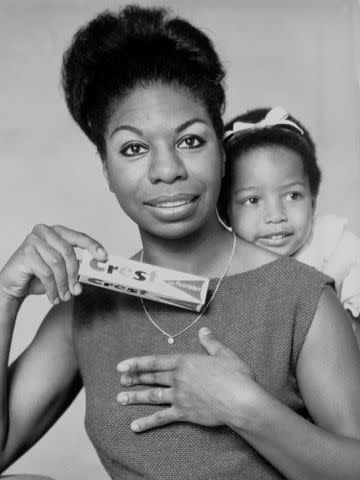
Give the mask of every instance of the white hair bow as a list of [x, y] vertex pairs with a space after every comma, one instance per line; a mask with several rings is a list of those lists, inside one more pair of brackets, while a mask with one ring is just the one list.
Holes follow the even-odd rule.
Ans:
[[249, 123], [238, 121], [234, 122], [232, 126], [232, 130], [227, 130], [224, 135], [223, 139], [227, 138], [235, 133], [247, 130], [261, 129], [266, 127], [270, 127], [278, 125], [287, 125], [292, 127], [296, 129], [303, 135], [304, 133], [302, 129], [294, 122], [287, 119], [289, 115], [282, 107], [278, 106], [271, 109], [264, 118], [264, 119], [256, 123]]

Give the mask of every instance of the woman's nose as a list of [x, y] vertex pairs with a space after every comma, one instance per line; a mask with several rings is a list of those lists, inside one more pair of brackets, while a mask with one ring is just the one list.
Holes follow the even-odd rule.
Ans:
[[279, 223], [287, 221], [287, 216], [284, 208], [281, 202], [279, 201], [275, 201], [277, 202], [269, 202], [265, 205], [264, 218], [265, 222], [268, 223]]
[[149, 179], [151, 183], [159, 183], [157, 182], [171, 183], [176, 180], [185, 179], [187, 175], [187, 172], [184, 164], [182, 160], [179, 156], [176, 150], [167, 148], [156, 151], [151, 159], [148, 172]]

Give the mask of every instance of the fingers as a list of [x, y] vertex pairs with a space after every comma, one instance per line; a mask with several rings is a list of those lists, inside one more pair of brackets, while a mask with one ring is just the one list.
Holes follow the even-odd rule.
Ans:
[[138, 391], [128, 391], [119, 393], [117, 400], [120, 404], [124, 405], [135, 404], [152, 404], [156, 405], [165, 404], [171, 404], [173, 401], [173, 394], [171, 388], [151, 388], [153, 389]]
[[199, 330], [199, 340], [202, 345], [210, 355], [215, 356], [220, 356], [222, 357], [238, 359], [238, 356], [230, 349], [216, 338], [212, 333], [207, 327], [204, 327]]
[[128, 359], [121, 362], [117, 365], [117, 369], [120, 373], [124, 373], [128, 374], [137, 373], [153, 372], [170, 371], [176, 368], [180, 357], [179, 355], [157, 355], [155, 356], [146, 356]]
[[120, 381], [123, 386], [138, 385], [156, 385], [173, 386], [173, 372], [166, 371], [162, 372], [138, 373], [131, 373], [121, 374]]
[[100, 261], [105, 261], [108, 255], [104, 247], [98, 242], [91, 237], [84, 233], [76, 231], [60, 225], [56, 225], [52, 227], [60, 236], [74, 247], [82, 248], [88, 250], [91, 255], [96, 259]]
[[154, 428], [162, 426], [179, 421], [180, 421], [175, 407], [171, 407], [166, 409], [161, 410], [150, 416], [144, 417], [137, 419], [131, 423], [131, 428], [134, 432], [138, 433], [144, 431]]
[[[35, 248], [38, 254], [37, 260], [46, 265], [51, 272], [47, 277], [39, 278], [43, 285], [46, 292], [51, 292], [53, 303], [58, 303], [59, 300], [66, 301], [70, 300], [72, 295], [80, 295], [82, 288], [78, 280], [78, 270], [79, 264], [75, 252], [74, 247], [79, 247], [88, 249], [93, 256], [100, 261], [104, 261], [107, 257], [107, 253], [99, 243], [87, 235], [61, 226], [50, 227], [45, 225], [36, 225], [31, 234], [27, 237], [26, 243]], [[54, 291], [56, 291], [55, 300], [54, 297]], [[42, 283], [44, 278], [46, 283]]]
[[46, 295], [51, 303], [56, 304], [60, 303], [60, 301], [53, 272], [42, 258], [37, 251], [35, 247], [30, 247], [30, 245], [27, 249], [27, 262], [28, 266], [36, 277], [39, 279], [44, 287]]
[[41, 234], [37, 243], [37, 250], [44, 260], [53, 270], [59, 293], [61, 300], [67, 301], [71, 298], [71, 294], [75, 295], [81, 292], [81, 288], [77, 277], [79, 264], [72, 244], [68, 243], [62, 236], [58, 234], [56, 230], [45, 226], [37, 226]]
[[74, 290], [74, 281], [69, 277], [68, 270], [70, 267], [66, 265], [66, 261], [62, 255], [56, 250], [41, 240], [40, 239], [36, 246], [37, 251], [45, 264], [49, 266], [52, 271], [52, 279], [55, 283], [58, 294], [61, 300], [67, 301], [71, 298], [71, 294]]

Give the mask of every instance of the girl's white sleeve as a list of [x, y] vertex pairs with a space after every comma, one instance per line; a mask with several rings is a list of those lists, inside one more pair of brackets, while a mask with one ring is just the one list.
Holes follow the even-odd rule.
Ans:
[[354, 317], [360, 317], [360, 238], [347, 228], [348, 219], [333, 215], [325, 215], [314, 218], [312, 231], [306, 243], [303, 247], [295, 256], [298, 260], [313, 266], [324, 273], [335, 279], [338, 295], [344, 307], [351, 312]]
[[346, 275], [339, 290], [340, 299], [344, 307], [351, 312], [354, 317], [360, 317], [360, 238], [350, 231], [346, 230], [340, 246], [345, 249], [347, 258], [349, 263], [349, 270]]
[[[353, 317], [360, 317], [360, 238], [349, 230], [345, 228], [336, 248], [331, 256], [328, 260], [326, 267], [326, 273], [334, 277], [337, 282], [338, 294], [345, 309], [349, 310]], [[341, 277], [336, 279], [332, 272], [341, 272]]]

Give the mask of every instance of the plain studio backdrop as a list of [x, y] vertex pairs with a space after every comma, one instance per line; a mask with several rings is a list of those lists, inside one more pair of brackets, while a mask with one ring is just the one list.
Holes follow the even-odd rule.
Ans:
[[[123, 6], [124, 1], [84, 0], [0, 0], [0, 157], [1, 165], [0, 188], [1, 238], [0, 261], [2, 265], [36, 223], [61, 224], [87, 232], [103, 243], [111, 253], [129, 257], [140, 245], [137, 229], [118, 207], [115, 199], [109, 192], [102, 175], [101, 163], [94, 148], [70, 118], [60, 89], [59, 72], [62, 54], [75, 30], [101, 10]], [[318, 204], [318, 213], [329, 212], [348, 217], [352, 229], [360, 235], [359, 195], [360, 173], [359, 148], [359, 4], [354, 0], [248, 0], [198, 0], [165, 1], [159, 3], [140, 1], [143, 5], [166, 5], [201, 27], [214, 41], [227, 69], [227, 87], [228, 97], [226, 119], [249, 108], [261, 106], [281, 105], [293, 112], [309, 129], [316, 141], [323, 177]], [[10, 468], [9, 472], [35, 472], [51, 475], [60, 480], [90, 479], [103, 480], [107, 477], [86, 435], [84, 427], [84, 395], [83, 391], [75, 402], [54, 427], [32, 450]], [[28, 344], [49, 306], [46, 298], [32, 297], [26, 301], [20, 313], [15, 331], [12, 353], [12, 359]]]

